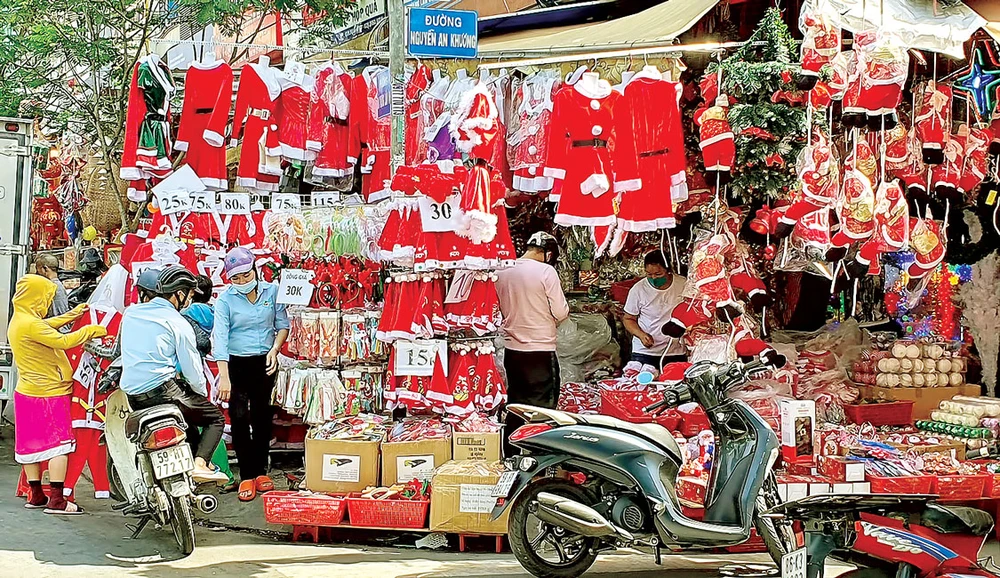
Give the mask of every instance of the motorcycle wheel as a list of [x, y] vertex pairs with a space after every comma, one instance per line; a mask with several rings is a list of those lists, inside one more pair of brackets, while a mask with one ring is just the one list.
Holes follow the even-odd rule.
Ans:
[[128, 501], [121, 483], [120, 476], [109, 455], [107, 460], [107, 464], [106, 468], [107, 472], [107, 477], [109, 481], [109, 495], [111, 499], [120, 502]]
[[[553, 527], [541, 521], [530, 512], [529, 506], [540, 492], [546, 492], [580, 501], [589, 505], [590, 501], [585, 491], [575, 484], [561, 480], [546, 479], [531, 484], [522, 493], [512, 507], [508, 525], [508, 537], [515, 557], [525, 570], [537, 578], [575, 578], [585, 573], [593, 564], [597, 557], [596, 548], [599, 540], [569, 533], [565, 529]], [[547, 545], [549, 557], [544, 556]]]
[[172, 512], [171, 525], [175, 539], [183, 555], [188, 555], [193, 551], [195, 544], [195, 540], [190, 498], [186, 496], [179, 498], [171, 496], [169, 498]]
[[797, 548], [797, 541], [791, 521], [786, 519], [764, 518], [760, 514], [782, 503], [778, 492], [776, 480], [772, 472], [766, 479], [757, 500], [755, 512], [755, 526], [771, 557], [780, 568], [782, 556], [792, 552]]

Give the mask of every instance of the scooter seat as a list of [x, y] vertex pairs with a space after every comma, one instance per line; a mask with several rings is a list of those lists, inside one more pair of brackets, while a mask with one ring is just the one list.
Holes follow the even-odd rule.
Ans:
[[643, 424], [630, 423], [616, 418], [600, 415], [579, 416], [579, 421], [592, 425], [620, 430], [632, 434], [636, 434], [663, 449], [678, 460], [681, 460], [681, 451], [671, 432], [662, 426], [653, 423]]
[[163, 417], [171, 417], [175, 418], [182, 424], [184, 423], [183, 416], [177, 406], [170, 404], [163, 404], [131, 412], [126, 419], [125, 426], [125, 432], [128, 439], [134, 440], [143, 422]]
[[937, 532], [946, 534], [965, 533], [970, 533], [976, 536], [987, 536], [993, 528], [994, 522], [993, 517], [987, 512], [971, 507], [945, 505], [938, 503], [930, 503], [921, 515], [921, 524]]

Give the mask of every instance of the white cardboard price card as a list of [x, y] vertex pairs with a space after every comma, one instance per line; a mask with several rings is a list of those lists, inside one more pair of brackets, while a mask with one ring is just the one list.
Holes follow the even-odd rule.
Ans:
[[395, 344], [394, 369], [396, 376], [433, 376], [435, 362], [441, 363], [444, 376], [447, 377], [447, 343], [443, 340], [423, 340], [409, 341], [397, 340]]
[[446, 198], [445, 203], [438, 203], [428, 196], [422, 196], [418, 199], [419, 204], [422, 228], [424, 232], [442, 232], [458, 230], [462, 220], [462, 212], [460, 208], [460, 197], [457, 193]]
[[312, 207], [324, 207], [333, 206], [340, 202], [341, 198], [340, 193], [335, 191], [317, 191], [312, 193], [311, 198]]
[[298, 212], [301, 207], [301, 202], [298, 194], [290, 193], [277, 193], [271, 196], [271, 210], [277, 213], [281, 213]]
[[221, 215], [249, 215], [251, 211], [250, 206], [250, 195], [247, 193], [239, 193], [227, 192], [225, 193], [220, 193], [217, 208], [217, 212]]
[[159, 210], [162, 214], [167, 215], [190, 211], [192, 203], [191, 193], [186, 190], [176, 189], [170, 190], [163, 190], [156, 193], [156, 198]]
[[214, 211], [216, 206], [215, 197], [215, 193], [206, 191], [204, 192], [191, 193], [191, 204], [190, 211], [197, 213], [210, 213]]
[[277, 302], [282, 304], [291, 305], [309, 305], [314, 288], [311, 282], [315, 275], [315, 271], [300, 269], [282, 269], [279, 284]]
[[89, 352], [84, 352], [81, 356], [76, 370], [73, 375], [73, 380], [78, 382], [88, 389], [91, 389], [95, 384], [99, 370], [98, 359]]

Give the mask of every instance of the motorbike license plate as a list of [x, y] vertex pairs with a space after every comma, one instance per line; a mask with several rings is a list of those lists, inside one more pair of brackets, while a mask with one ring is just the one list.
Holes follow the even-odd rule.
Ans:
[[168, 477], [182, 474], [190, 471], [194, 469], [194, 464], [190, 449], [187, 444], [181, 444], [176, 446], [151, 452], [150, 459], [153, 467], [154, 477], [159, 480]]
[[781, 578], [806, 578], [807, 574], [807, 552], [805, 548], [801, 548], [788, 554], [783, 555], [781, 561]]
[[500, 479], [494, 487], [492, 493], [492, 497], [507, 498], [512, 487], [518, 478], [519, 472], [517, 471], [506, 471], [501, 474]]

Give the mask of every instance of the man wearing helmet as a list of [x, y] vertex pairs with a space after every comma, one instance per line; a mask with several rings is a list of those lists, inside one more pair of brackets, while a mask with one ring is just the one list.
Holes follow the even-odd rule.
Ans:
[[[120, 387], [127, 395], [133, 411], [171, 402], [179, 407], [189, 428], [187, 437], [195, 453], [195, 469], [191, 475], [198, 481], [226, 481], [228, 477], [211, 465], [211, 458], [222, 437], [225, 422], [221, 411], [207, 399], [206, 379], [192, 328], [179, 312], [190, 304], [197, 285], [196, 277], [182, 266], [172, 265], [160, 271], [146, 270], [138, 277], [137, 286], [141, 302], [126, 309], [120, 328], [121, 359], [123, 368]], [[197, 427], [203, 428], [199, 435]]]

